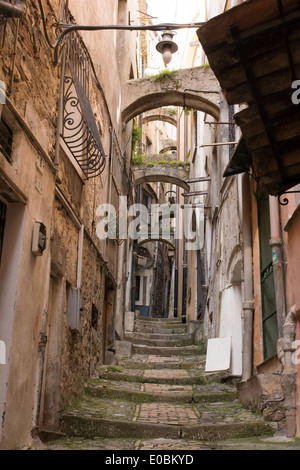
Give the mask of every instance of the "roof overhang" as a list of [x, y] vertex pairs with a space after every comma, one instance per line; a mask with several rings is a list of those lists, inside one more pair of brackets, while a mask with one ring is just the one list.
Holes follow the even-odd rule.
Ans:
[[293, 81], [300, 80], [300, 0], [248, 0], [209, 21], [196, 32], [206, 54], [211, 67], [217, 78], [229, 105], [240, 104], [242, 110], [235, 115], [235, 122], [240, 126], [242, 133], [253, 159], [253, 171], [268, 194], [279, 195], [300, 182], [300, 105], [294, 104], [292, 97], [296, 90], [292, 88]]

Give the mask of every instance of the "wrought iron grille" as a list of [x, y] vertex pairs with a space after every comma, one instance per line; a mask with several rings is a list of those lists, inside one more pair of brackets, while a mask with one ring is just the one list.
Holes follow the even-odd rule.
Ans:
[[1, 118], [0, 123], [0, 151], [4, 156], [11, 164], [12, 161], [12, 152], [13, 134], [12, 130], [9, 127]]
[[90, 83], [90, 60], [85, 50], [77, 33], [72, 33], [68, 39], [66, 46], [66, 64], [69, 74], [64, 76], [63, 103], [63, 114], [62, 137], [66, 145], [82, 170], [87, 179], [95, 177], [102, 173], [105, 167], [106, 159], [100, 136], [91, 106], [89, 97]]

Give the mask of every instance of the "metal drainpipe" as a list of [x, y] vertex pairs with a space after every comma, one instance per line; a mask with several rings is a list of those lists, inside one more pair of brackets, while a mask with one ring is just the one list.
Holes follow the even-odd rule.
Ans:
[[60, 136], [62, 131], [63, 117], [63, 111], [64, 89], [65, 68], [66, 60], [66, 56], [65, 51], [63, 51], [61, 67], [60, 85], [59, 92], [58, 114], [57, 121], [56, 137], [55, 152], [54, 164], [56, 171], [58, 171], [59, 163], [60, 140]]
[[[187, 278], [187, 260], [186, 239], [185, 235], [184, 233], [183, 242], [183, 272], [182, 295], [182, 323], [186, 323], [186, 306]], [[187, 157], [187, 125], [188, 123], [187, 116], [185, 113], [184, 118], [184, 160], [186, 163]], [[184, 196], [184, 205], [186, 205], [188, 201], [188, 200], [187, 196]], [[185, 225], [185, 217], [184, 219], [184, 223]], [[184, 226], [184, 232], [186, 227]]]
[[[135, 301], [136, 287], [135, 289], [136, 279], [137, 260], [138, 244], [138, 240], [136, 239], [133, 244], [132, 265], [132, 273], [131, 294], [131, 309], [134, 313], [135, 311]], [[136, 204], [140, 204], [141, 196], [141, 190], [140, 185], [137, 186], [136, 199]], [[142, 130], [143, 120], [143, 116], [141, 113], [140, 118], [140, 127]], [[140, 147], [140, 153], [141, 155], [142, 145], [142, 137], [141, 135], [139, 149]]]
[[4, 1], [0, 1], [0, 15], [3, 15], [4, 17], [21, 18], [25, 15], [26, 5], [27, 1], [25, 0], [16, 0], [14, 5]]
[[280, 339], [283, 335], [283, 327], [286, 316], [286, 299], [285, 292], [284, 271], [282, 251], [282, 239], [280, 227], [280, 219], [278, 198], [271, 196], [269, 197], [270, 215], [271, 238], [269, 243], [272, 248], [273, 267], [275, 287], [276, 306], [277, 314], [278, 332]]
[[253, 279], [252, 256], [251, 218], [250, 197], [250, 190], [249, 175], [243, 173], [242, 186], [243, 212], [243, 233], [244, 255], [244, 289], [243, 312], [243, 341], [242, 364], [242, 381], [246, 381], [250, 379], [252, 375], [253, 341], [253, 319], [255, 304], [254, 306], [253, 293]]

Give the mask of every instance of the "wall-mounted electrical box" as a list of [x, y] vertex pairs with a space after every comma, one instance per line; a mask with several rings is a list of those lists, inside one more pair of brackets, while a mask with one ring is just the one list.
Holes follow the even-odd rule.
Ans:
[[81, 293], [79, 288], [74, 288], [70, 287], [67, 294], [67, 300], [68, 304], [67, 309], [67, 319], [70, 326], [72, 330], [80, 331], [80, 315], [82, 310], [81, 305]]
[[37, 256], [41, 256], [43, 253], [46, 247], [46, 229], [45, 225], [41, 222], [36, 221], [34, 224], [32, 242], [32, 253]]

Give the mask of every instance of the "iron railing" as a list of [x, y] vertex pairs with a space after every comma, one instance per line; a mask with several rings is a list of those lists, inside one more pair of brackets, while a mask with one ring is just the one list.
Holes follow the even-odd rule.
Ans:
[[105, 167], [106, 158], [92, 108], [91, 107], [89, 95], [90, 87], [90, 61], [77, 33], [72, 33], [67, 41], [66, 48], [66, 69], [70, 72], [64, 76], [63, 103], [63, 116], [62, 131], [61, 135], [63, 140], [80, 167], [87, 179], [95, 177], [102, 173]]

